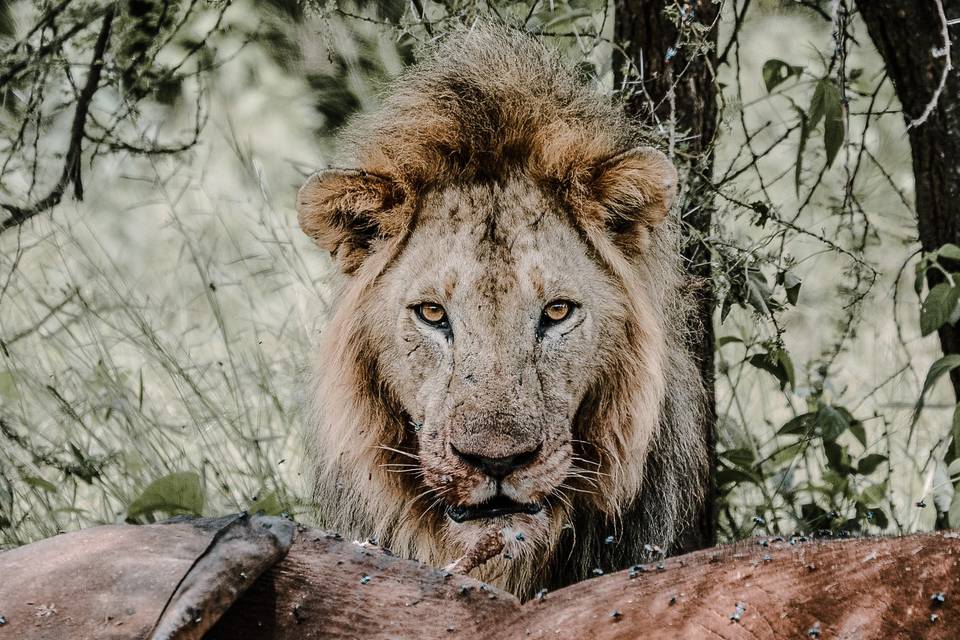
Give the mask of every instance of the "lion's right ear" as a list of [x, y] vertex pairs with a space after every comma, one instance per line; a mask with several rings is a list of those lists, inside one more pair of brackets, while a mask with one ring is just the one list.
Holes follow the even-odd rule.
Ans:
[[637, 147], [608, 159], [596, 168], [591, 188], [594, 198], [604, 206], [607, 212], [606, 226], [616, 236], [631, 236], [644, 229], [656, 227], [666, 218], [676, 194], [677, 180], [677, 170], [667, 156], [652, 147]]
[[392, 178], [357, 170], [325, 170], [313, 174], [299, 190], [297, 204], [298, 218], [301, 229], [323, 249], [329, 251], [345, 273], [350, 274], [357, 270], [372, 250], [376, 240], [390, 237], [399, 231], [396, 208], [404, 202], [404, 192]]

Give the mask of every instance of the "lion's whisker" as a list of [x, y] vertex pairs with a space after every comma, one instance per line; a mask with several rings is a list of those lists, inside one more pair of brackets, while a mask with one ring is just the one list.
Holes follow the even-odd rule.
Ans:
[[571, 465], [566, 472], [570, 475], [578, 475], [584, 477], [598, 478], [600, 476], [597, 473], [587, 469], [583, 469], [574, 465]]
[[597, 492], [588, 490], [586, 489], [576, 488], [567, 484], [562, 484], [563, 488], [576, 492], [591, 495], [599, 495]]
[[580, 462], [585, 463], [596, 466], [601, 466], [601, 462], [587, 459], [577, 456], [571, 456], [571, 460], [575, 462]]
[[562, 487], [557, 487], [549, 494], [553, 497], [555, 497], [563, 503], [572, 513], [573, 509], [574, 511], [572, 503], [567, 496], [562, 493]]
[[419, 499], [437, 492], [446, 492], [447, 489], [443, 487], [432, 487], [434, 488], [429, 488], [410, 499], [406, 502], [405, 508], [409, 507], [415, 503]]
[[601, 477], [606, 478], [611, 478], [610, 474], [588, 469], [584, 469], [575, 465], [571, 465], [569, 469], [569, 473], [578, 475], [582, 477], [589, 477], [598, 481]]
[[414, 474], [415, 477], [423, 476], [423, 471], [417, 467], [412, 469], [385, 469], [388, 473], [405, 474]]
[[444, 490], [421, 514], [418, 518], [415, 524], [419, 524], [425, 515], [431, 511], [440, 503], [441, 503], [447, 492]]
[[599, 484], [594, 480], [590, 478], [576, 474], [567, 474], [566, 479], [575, 479], [580, 480], [586, 483], [590, 486], [599, 489]]
[[377, 448], [381, 449], [402, 455], [406, 456], [419, 461], [420, 459], [419, 455], [414, 454], [404, 451], [383, 445], [377, 445], [376, 449]]
[[600, 477], [595, 474], [591, 474], [581, 470], [571, 470], [566, 474], [570, 477], [576, 477], [596, 483], [600, 481]]
[[609, 474], [599, 471], [595, 469], [589, 469], [581, 467], [575, 464], [571, 464], [570, 468], [579, 472], [595, 475], [600, 475], [609, 476]]

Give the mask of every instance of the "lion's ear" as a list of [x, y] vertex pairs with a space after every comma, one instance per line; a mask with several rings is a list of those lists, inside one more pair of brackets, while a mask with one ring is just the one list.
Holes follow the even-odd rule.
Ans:
[[301, 229], [323, 249], [329, 251], [346, 274], [355, 272], [371, 252], [374, 240], [394, 235], [397, 217], [395, 210], [404, 200], [404, 192], [392, 178], [361, 171], [337, 170], [325, 170], [312, 175], [299, 190], [297, 202], [298, 218]]
[[666, 155], [651, 147], [638, 147], [617, 155], [601, 163], [594, 171], [591, 186], [592, 197], [604, 207], [607, 216], [605, 221], [607, 229], [622, 241], [627, 241], [658, 225], [666, 218], [675, 196], [677, 183], [677, 170]]

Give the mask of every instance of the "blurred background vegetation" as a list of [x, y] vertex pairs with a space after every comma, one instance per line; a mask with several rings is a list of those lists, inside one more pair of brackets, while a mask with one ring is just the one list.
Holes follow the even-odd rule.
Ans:
[[[246, 509], [310, 517], [301, 447], [303, 373], [328, 312], [330, 262], [297, 228], [293, 197], [306, 175], [334, 160], [333, 137], [352, 115], [375, 105], [380, 88], [452, 24], [487, 19], [517, 23], [559, 49], [599, 91], [627, 101], [638, 91], [636, 77], [613, 63], [626, 45], [615, 38], [614, 4], [599, 0], [322, 2], [232, 0], [0, 1], [0, 207], [0, 378], [0, 547], [11, 547], [71, 529], [109, 522], [148, 521], [173, 513], [215, 514]], [[684, 215], [706, 205], [715, 211], [709, 230], [687, 229], [690, 240], [708, 247], [716, 296], [717, 524], [720, 541], [757, 533], [838, 535], [913, 531], [960, 524], [952, 392], [941, 355], [934, 330], [959, 316], [954, 289], [928, 294], [922, 275], [940, 267], [937, 254], [919, 252], [909, 143], [894, 89], [854, 7], [839, 1], [717, 1], [718, 20], [703, 25], [683, 1], [661, 3], [684, 36], [662, 55], [698, 56], [714, 29], [718, 114], [708, 195], [683, 199]], [[696, 135], [650, 115], [651, 134], [683, 164]]]

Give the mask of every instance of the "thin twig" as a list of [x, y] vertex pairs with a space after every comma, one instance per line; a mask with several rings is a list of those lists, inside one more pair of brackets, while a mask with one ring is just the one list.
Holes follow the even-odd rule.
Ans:
[[98, 89], [116, 6], [110, 4], [104, 14], [102, 26], [98, 35], [85, 84], [78, 95], [76, 109], [72, 123], [70, 141], [61, 177], [48, 195], [31, 205], [23, 208], [12, 205], [0, 203], [0, 207], [5, 209], [12, 215], [0, 223], [0, 233], [17, 226], [38, 214], [59, 204], [68, 185], [72, 183], [74, 188], [74, 195], [77, 200], [83, 200], [83, 188], [81, 176], [81, 157], [87, 117], [92, 98]]
[[432, 37], [433, 33], [430, 23], [426, 18], [424, 8], [421, 0], [411, 0], [413, 6], [428, 35]]

